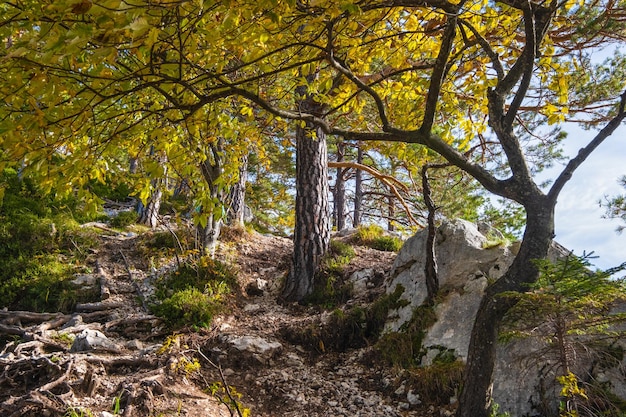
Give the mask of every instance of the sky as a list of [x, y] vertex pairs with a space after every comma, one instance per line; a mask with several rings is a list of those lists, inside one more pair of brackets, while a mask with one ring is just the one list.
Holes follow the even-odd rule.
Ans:
[[[616, 266], [626, 261], [626, 230], [621, 234], [616, 233], [616, 228], [624, 222], [617, 219], [609, 220], [602, 217], [605, 211], [598, 203], [606, 197], [626, 193], [618, 183], [618, 179], [626, 174], [626, 123], [623, 124], [576, 170], [572, 178], [562, 191], [557, 203], [555, 225], [556, 241], [573, 251], [577, 255], [592, 252], [600, 258], [591, 260], [596, 267], [604, 269]], [[567, 127], [568, 136], [564, 142], [565, 154], [571, 158], [596, 135], [597, 130], [584, 131], [576, 127]], [[548, 171], [547, 176], [554, 179], [563, 166], [558, 166]]]

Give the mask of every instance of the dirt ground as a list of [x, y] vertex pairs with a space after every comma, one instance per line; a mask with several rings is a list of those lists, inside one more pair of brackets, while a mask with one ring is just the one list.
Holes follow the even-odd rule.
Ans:
[[[151, 262], [138, 247], [140, 236], [134, 233], [114, 233], [103, 229], [101, 248], [90, 255], [91, 266], [99, 281], [101, 302], [79, 305], [73, 314], [40, 314], [0, 310], [0, 333], [7, 340], [0, 353], [0, 416], [204, 416], [408, 416], [451, 415], [447, 410], [423, 405], [417, 395], [405, 387], [406, 377], [403, 371], [383, 366], [376, 356], [378, 352], [370, 345], [339, 351], [325, 348], [322, 343], [298, 343], [296, 335], [304, 329], [315, 329], [327, 322], [332, 313], [319, 307], [277, 303], [281, 283], [289, 269], [292, 245], [289, 239], [255, 233], [233, 233], [226, 230], [217, 257], [235, 266], [241, 289], [225, 313], [214, 318], [210, 328], [184, 328], [174, 332], [165, 328], [160, 319], [149, 312], [148, 299], [156, 277], [175, 267], [175, 260]], [[347, 268], [346, 276], [364, 269], [370, 278], [362, 290], [338, 309], [370, 303], [384, 292], [384, 280], [393, 262], [394, 254], [356, 246], [356, 256]], [[86, 349], [76, 348], [76, 338], [98, 339]]]

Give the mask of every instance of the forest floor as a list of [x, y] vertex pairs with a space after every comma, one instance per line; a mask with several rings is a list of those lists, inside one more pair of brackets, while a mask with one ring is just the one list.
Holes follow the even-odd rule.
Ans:
[[[114, 232], [104, 228], [99, 237], [101, 245], [89, 255], [88, 261], [98, 280], [101, 297], [99, 302], [78, 305], [72, 314], [42, 314], [0, 310], [0, 334], [11, 335], [14, 339], [0, 347], [0, 415], [5, 416], [201, 416], [431, 416], [452, 415], [446, 408], [425, 405], [407, 388], [407, 372], [383, 364], [372, 342], [358, 348], [335, 349], [305, 335], [315, 335], [334, 313], [321, 307], [278, 303], [280, 286], [289, 268], [292, 244], [289, 239], [256, 233], [224, 234], [217, 257], [234, 266], [242, 290], [233, 297], [224, 311], [214, 318], [209, 328], [183, 328], [174, 332], [166, 328], [160, 319], [150, 313], [146, 302], [157, 275], [176, 266], [175, 260], [161, 261], [158, 269], [139, 247], [140, 234]], [[336, 307], [335, 313], [349, 306], [370, 304], [384, 293], [384, 282], [396, 254], [355, 246], [356, 256], [344, 270], [346, 277], [359, 270], [369, 277], [357, 295]], [[76, 338], [85, 340], [87, 347], [77, 347]]]

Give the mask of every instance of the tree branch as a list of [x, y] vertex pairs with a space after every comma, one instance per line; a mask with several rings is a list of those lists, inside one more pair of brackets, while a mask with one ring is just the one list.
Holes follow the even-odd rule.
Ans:
[[565, 185], [571, 178], [574, 172], [588, 157], [592, 152], [610, 136], [614, 133], [626, 117], [626, 90], [621, 94], [621, 98], [617, 115], [592, 139], [588, 145], [580, 149], [576, 157], [572, 158], [561, 173], [557, 178], [548, 193], [548, 199], [555, 201]]

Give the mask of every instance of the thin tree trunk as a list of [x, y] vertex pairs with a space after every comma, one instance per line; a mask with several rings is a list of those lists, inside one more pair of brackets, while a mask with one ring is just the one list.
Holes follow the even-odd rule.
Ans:
[[228, 223], [232, 226], [244, 227], [245, 211], [245, 191], [247, 179], [248, 157], [246, 153], [240, 162], [238, 180], [231, 188], [229, 197], [230, 203], [228, 214]]
[[[296, 204], [295, 211], [296, 221], [294, 233], [294, 250], [292, 266], [286, 280], [282, 294], [282, 298], [287, 301], [301, 301], [313, 291], [316, 273], [321, 259], [328, 250], [331, 231], [327, 158], [327, 147], [325, 134], [321, 128], [310, 125], [303, 127], [297, 124], [296, 133]], [[321, 114], [321, 106], [310, 97], [303, 100], [300, 104], [305, 112]]]
[[[334, 225], [338, 231], [345, 229], [345, 181], [344, 176], [345, 170], [339, 166], [336, 170], [336, 177], [334, 189]], [[345, 150], [345, 142], [337, 142], [337, 162], [341, 162], [344, 160]]]
[[[218, 184], [218, 179], [222, 174], [222, 160], [223, 144], [220, 139], [215, 143], [210, 144], [211, 156], [201, 163], [200, 167], [203, 177], [207, 184], [211, 200], [216, 201], [223, 201], [224, 196]], [[211, 207], [209, 212], [206, 213], [206, 222], [205, 226], [199, 225], [198, 230], [199, 243], [201, 252], [213, 257], [216, 249], [221, 229], [222, 219], [223, 215], [217, 215], [215, 211], [217, 207]]]
[[[152, 192], [145, 206], [143, 204], [138, 207], [139, 218], [138, 223], [151, 227], [153, 230], [158, 224], [158, 217], [163, 195], [163, 190], [166, 186], [166, 178], [167, 170], [166, 166], [167, 160], [165, 153], [161, 153], [158, 157], [158, 161], [163, 170], [163, 177], [155, 178], [151, 181]], [[137, 168], [133, 166], [133, 161], [137, 161], [134, 158], [131, 162], [131, 170]], [[150, 154], [154, 155], [154, 150], [151, 148]]]
[[[353, 227], [359, 227], [361, 223], [362, 211], [363, 190], [362, 189], [362, 171], [358, 168], [355, 173], [355, 187], [354, 202]], [[357, 163], [362, 165], [363, 159], [363, 151], [360, 145], [361, 144], [357, 144]]]
[[422, 175], [422, 189], [424, 201], [428, 210], [427, 223], [428, 221], [428, 228], [425, 252], [426, 252], [426, 261], [424, 267], [425, 277], [427, 289], [427, 297], [428, 303], [432, 305], [439, 290], [439, 283], [437, 269], [437, 261], [435, 249], [436, 226], [435, 223], [436, 208], [433, 200], [427, 171], [430, 166], [427, 164], [422, 167], [421, 177]]
[[554, 203], [544, 204], [536, 200], [532, 207], [527, 207], [527, 224], [519, 252], [512, 264], [503, 277], [487, 288], [478, 310], [471, 336], [463, 387], [459, 399], [459, 407], [457, 411], [457, 417], [487, 417], [489, 413], [490, 400], [486, 395], [490, 390], [492, 374], [495, 361], [497, 338], [500, 325], [505, 314], [515, 304], [511, 298], [503, 298], [499, 295], [506, 291], [524, 291], [527, 284], [536, 281], [539, 272], [531, 260], [546, 258], [554, 233]]

